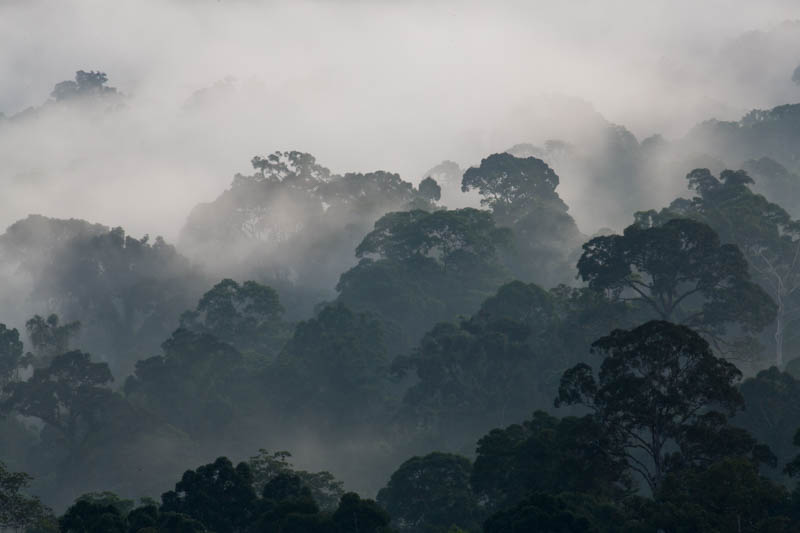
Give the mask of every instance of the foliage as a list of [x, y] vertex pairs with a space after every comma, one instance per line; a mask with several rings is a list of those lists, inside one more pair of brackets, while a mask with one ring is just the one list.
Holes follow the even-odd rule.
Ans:
[[453, 445], [475, 437], [498, 423], [505, 424], [521, 419], [534, 410], [548, 406], [557, 392], [559, 379], [564, 370], [586, 358], [592, 341], [612, 328], [633, 325], [638, 316], [628, 303], [611, 301], [592, 290], [561, 287], [546, 292], [536, 285], [514, 281], [500, 287], [496, 294], [486, 299], [474, 315], [457, 323], [439, 323], [430, 330], [411, 354], [397, 357], [392, 369], [401, 376], [411, 373], [416, 379], [405, 394], [400, 414], [409, 426], [436, 436], [439, 442], [449, 442]]
[[352, 250], [380, 217], [389, 212], [406, 209], [412, 205], [425, 210], [434, 209], [432, 201], [397, 174], [380, 170], [366, 173], [333, 174], [310, 154], [298, 152], [276, 152], [268, 156], [254, 158], [252, 162], [256, 171], [252, 176], [236, 175], [230, 188], [212, 202], [196, 206], [188, 218], [180, 239], [182, 248], [204, 264], [208, 270], [222, 276], [256, 280], [269, 284], [279, 291], [290, 316], [304, 316], [321, 299], [330, 297], [340, 273], [353, 264]]
[[268, 370], [268, 381], [278, 394], [275, 401], [281, 405], [281, 411], [307, 420], [311, 423], [335, 427], [342, 424], [367, 423], [380, 411], [384, 400], [382, 396], [387, 367], [386, 353], [383, 341], [383, 331], [379, 322], [367, 314], [353, 312], [340, 302], [321, 308], [317, 317], [298, 323], [293, 336], [287, 343], [276, 366]]
[[519, 335], [520, 328], [514, 323], [497, 324], [491, 329], [470, 328], [467, 324], [440, 323], [427, 333], [411, 356], [399, 358], [394, 363], [394, 370], [402, 374], [413, 369], [418, 381], [406, 393], [403, 399], [403, 415], [413, 422], [412, 426], [443, 439], [459, 442], [465, 434], [470, 435], [491, 426], [494, 421], [514, 419], [541, 401], [541, 391], [537, 390], [535, 380], [538, 357]]
[[134, 404], [160, 415], [174, 425], [194, 435], [206, 435], [230, 424], [232, 415], [231, 396], [235, 389], [234, 385], [241, 369], [242, 355], [233, 347], [206, 333], [197, 333], [184, 329], [179, 329], [162, 345], [163, 355], [154, 356], [137, 362], [135, 373], [126, 380], [124, 390], [127, 398]]
[[634, 532], [638, 529], [625, 524], [627, 518], [621, 510], [609, 502], [582, 494], [565, 494], [533, 493], [511, 508], [497, 512], [485, 522], [483, 532], [488, 533], [521, 533], [531, 531], [577, 533], [591, 533]]
[[286, 339], [288, 328], [282, 317], [284, 311], [277, 294], [272, 288], [253, 281], [246, 281], [241, 285], [230, 279], [224, 279], [203, 295], [194, 311], [187, 311], [181, 315], [180, 326], [185, 329], [209, 334], [243, 352], [251, 351], [266, 356], [273, 356], [279, 351]]
[[25, 382], [13, 382], [6, 386], [7, 397], [0, 407], [5, 412], [13, 411], [25, 416], [38, 418], [61, 434], [70, 450], [76, 448], [96, 427], [101, 421], [103, 411], [113, 394], [107, 386], [113, 379], [106, 363], [91, 363], [90, 355], [79, 351], [72, 351], [54, 357], [47, 367], [35, 369], [33, 375]]
[[463, 176], [461, 189], [465, 192], [476, 188], [483, 197], [480, 203], [491, 208], [494, 217], [498, 224], [512, 229], [514, 247], [507, 253], [506, 261], [518, 278], [543, 284], [566, 281], [572, 276], [565, 276], [572, 266], [571, 253], [584, 240], [574, 221], [567, 212], [567, 206], [555, 191], [559, 183], [559, 176], [543, 161], [534, 157], [519, 158], [507, 153], [492, 155], [482, 160], [480, 166], [468, 169]]
[[112, 493], [105, 493], [103, 499], [81, 497], [71, 506], [59, 520], [60, 531], [67, 533], [103, 533], [108, 532], [131, 533], [203, 533], [208, 530], [201, 523], [185, 515], [161, 510], [153, 503], [147, 503], [132, 510], [132, 502], [123, 509], [118, 505], [119, 497]]
[[432, 177], [428, 176], [419, 183], [418, 188], [419, 192], [422, 196], [430, 201], [439, 201], [441, 197], [441, 188], [437, 182]]
[[745, 401], [746, 409], [737, 414], [732, 423], [745, 429], [770, 447], [777, 457], [780, 464], [784, 464], [793, 457], [792, 438], [800, 422], [800, 382], [788, 372], [781, 372], [774, 366], [742, 381], [739, 389]]
[[702, 146], [714, 156], [725, 161], [741, 161], [767, 156], [794, 171], [799, 170], [796, 155], [796, 147], [800, 138], [800, 104], [783, 104], [767, 110], [755, 109], [749, 112], [737, 122], [710, 120], [699, 124], [686, 136], [685, 141], [688, 145]]
[[32, 345], [35, 351], [33, 361], [37, 366], [46, 365], [56, 356], [68, 352], [70, 340], [80, 333], [81, 326], [80, 322], [76, 321], [60, 325], [59, 317], [55, 314], [51, 314], [45, 319], [37, 314], [26, 322], [26, 329]]
[[[68, 331], [53, 329], [70, 326], [73, 321], [79, 321], [83, 347], [107, 361], [116, 375], [129, 374], [135, 361], [158, 346], [176, 326], [178, 315], [196, 301], [198, 289], [207, 283], [201, 274], [172, 246], [159, 237], [153, 242], [146, 236], [135, 240], [121, 228], [109, 228], [75, 220], [63, 220], [32, 216], [13, 225], [0, 239], [0, 246], [5, 254], [20, 260], [20, 273], [31, 279], [31, 288], [22, 296], [38, 307], [52, 309], [60, 316], [70, 319], [64, 323], [48, 324], [49, 318], [36, 320], [33, 326], [45, 336], [40, 340], [51, 343], [65, 341], [52, 336], [60, 331], [69, 335]], [[63, 345], [51, 345], [51, 356], [64, 351]]]
[[337, 533], [391, 533], [389, 526], [390, 518], [387, 512], [380, 507], [375, 501], [368, 499], [362, 499], [355, 493], [350, 492], [342, 496], [339, 506], [331, 518]]
[[507, 216], [516, 211], [527, 208], [527, 204], [541, 202], [562, 202], [555, 191], [559, 183], [559, 176], [543, 161], [533, 157], [519, 158], [507, 153], [491, 155], [481, 161], [481, 166], [468, 169], [464, 174], [462, 181], [462, 191], [466, 192], [471, 189], [478, 189], [483, 198], [482, 204], [490, 207], [498, 215]]
[[495, 511], [518, 503], [530, 492], [560, 493], [565, 492], [589, 493], [607, 497], [620, 496], [630, 492], [632, 484], [625, 462], [620, 459], [613, 434], [609, 434], [604, 427], [591, 417], [569, 417], [558, 419], [538, 410], [532, 417], [521, 424], [514, 424], [503, 429], [494, 429], [478, 441], [476, 458], [471, 478], [472, 486], [480, 500], [491, 510]]
[[400, 531], [427, 532], [444, 532], [454, 525], [466, 530], [477, 530], [480, 513], [477, 499], [470, 486], [471, 464], [467, 458], [457, 455], [435, 452], [422, 457], [413, 457], [404, 462], [392, 475], [387, 485], [378, 493], [377, 502], [392, 516], [392, 524]]
[[22, 492], [29, 484], [32, 478], [24, 473], [16, 473], [8, 471], [5, 464], [0, 461], [0, 529], [20, 529], [32, 526], [46, 518], [51, 511], [41, 503], [38, 498], [33, 498], [26, 495]]
[[[597, 380], [588, 364], [582, 363], [565, 372], [562, 378], [556, 405], [580, 404], [589, 408], [596, 421], [616, 442], [610, 451], [626, 462], [629, 468], [641, 475], [654, 492], [659, 487], [673, 462], [683, 465], [703, 461], [710, 450], [708, 446], [692, 446], [692, 436], [702, 431], [710, 416], [715, 422], [710, 437], [725, 427], [725, 413], [732, 415], [743, 406], [743, 399], [734, 385], [741, 377], [740, 371], [732, 364], [713, 355], [706, 341], [689, 328], [662, 321], [652, 321], [629, 331], [617, 330], [593, 343], [594, 352], [604, 356]], [[671, 457], [675, 445], [682, 451], [679, 458]], [[748, 441], [743, 444], [751, 450], [754, 444]], [[723, 412], [709, 411], [717, 407]]]
[[773, 483], [759, 475], [757, 466], [744, 458], [728, 457], [703, 469], [692, 469], [668, 475], [658, 493], [653, 513], [649, 516], [652, 527], [665, 531], [701, 531], [718, 532], [733, 531], [766, 533], [797, 530], [789, 527], [790, 515], [788, 493], [784, 487]]
[[389, 346], [406, 347], [414, 344], [431, 324], [473, 311], [484, 298], [503, 282], [506, 274], [499, 262], [498, 251], [508, 243], [508, 231], [495, 226], [490, 213], [468, 208], [458, 210], [426, 212], [420, 211], [390, 213], [376, 222], [374, 230], [367, 234], [356, 249], [356, 255], [362, 259], [357, 266], [342, 274], [337, 289], [340, 293], [339, 300], [356, 310], [372, 312], [387, 324], [388, 333], [393, 336]]
[[745, 171], [724, 170], [717, 179], [706, 169], [695, 169], [687, 175], [690, 189], [696, 190], [697, 195], [689, 201], [677, 200], [660, 212], [650, 211], [637, 214], [637, 219], [642, 223], [650, 225], [661, 224], [669, 218], [686, 217], [707, 224], [717, 232], [723, 242], [735, 243], [742, 252], [756, 281], [768, 292], [777, 305], [774, 320], [775, 364], [781, 367], [784, 363], [785, 332], [790, 332], [796, 311], [800, 308], [799, 292], [800, 286], [800, 265], [797, 260], [800, 249], [800, 225], [780, 206], [751, 191], [753, 180]]
[[74, 81], [71, 80], [63, 81], [55, 85], [51, 95], [56, 101], [68, 101], [81, 98], [94, 97], [116, 97], [120, 96], [116, 89], [105, 85], [109, 78], [104, 72], [79, 70], [76, 73]]
[[623, 234], [595, 237], [583, 246], [584, 251], [578, 263], [579, 276], [593, 289], [608, 291], [617, 298], [633, 300], [646, 304], [658, 319], [677, 322], [692, 327], [718, 342], [726, 332], [726, 327], [733, 324], [747, 332], [758, 332], [775, 318], [775, 304], [761, 288], [750, 281], [747, 262], [738, 248], [731, 244], [721, 244], [718, 235], [707, 225], [689, 219], [673, 219], [659, 226], [643, 227], [639, 224], [630, 225]]
[[59, 520], [60, 530], [65, 533], [126, 533], [126, 525], [124, 517], [114, 505], [106, 505], [85, 500], [78, 500]]
[[311, 496], [321, 509], [328, 511], [335, 509], [344, 493], [343, 483], [339, 481], [328, 471], [316, 472], [310, 472], [303, 470], [297, 470], [287, 461], [291, 454], [285, 450], [271, 453], [261, 448], [258, 455], [251, 457], [248, 462], [252, 474], [254, 488], [258, 494], [264, 491], [264, 486], [279, 475], [288, 474], [296, 476], [304, 486], [309, 489]]
[[252, 485], [252, 475], [246, 463], [240, 463], [235, 467], [226, 457], [220, 457], [213, 463], [185, 472], [173, 491], [162, 494], [162, 511], [184, 514], [201, 522], [216, 533], [234, 533], [244, 531], [253, 518], [257, 497]]

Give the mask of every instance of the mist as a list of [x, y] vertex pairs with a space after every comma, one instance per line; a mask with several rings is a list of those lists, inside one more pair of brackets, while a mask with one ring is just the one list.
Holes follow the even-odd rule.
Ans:
[[[800, 464], [791, 440], [800, 418], [800, 195], [800, 7], [796, 0], [604, 2], [361, 0], [74, 0], [0, 0], [0, 489], [7, 468], [33, 475], [29, 492], [51, 507], [35, 519], [55, 519], [83, 494], [97, 505], [165, 494], [161, 504], [142, 501], [155, 516], [205, 518], [181, 504], [180, 472], [210, 467], [244, 479], [252, 519], [271, 505], [267, 486], [280, 474], [297, 481], [297, 497], [330, 521], [347, 504], [346, 489], [389, 512], [381, 520], [405, 533], [497, 531], [482, 522], [512, 509], [532, 492], [588, 494], [615, 506], [632, 493], [660, 504], [661, 451], [652, 456], [658, 475], [604, 450], [592, 438], [611, 417], [588, 418], [596, 404], [578, 404], [593, 384], [569, 395], [570, 378], [588, 379], [623, 342], [669, 338], [721, 374], [695, 380], [714, 384], [731, 415], [711, 411], [674, 431], [669, 446], [684, 454], [673, 468], [744, 460], [760, 479], [790, 487], [791, 468], [764, 474], [756, 462], [762, 440], [775, 452], [775, 465]], [[395, 477], [429, 461], [436, 475], [429, 488], [450, 479], [440, 496], [467, 501], [450, 523], [410, 522]], [[479, 476], [531, 468], [516, 488]], [[584, 481], [562, 474], [587, 457], [616, 457], [609, 463], [581, 463]], [[254, 524], [229, 529], [207, 522], [210, 531], [252, 531]], [[133, 502], [119, 516], [131, 521]]]
[[[289, 148], [309, 152], [335, 172], [390, 170], [413, 182], [442, 160], [454, 160], [464, 167], [479, 163], [480, 158], [522, 142], [540, 144], [551, 138], [586, 146], [600, 121], [624, 125], [640, 139], [657, 133], [671, 139], [683, 136], [697, 121], [738, 119], [751, 108], [768, 108], [797, 98], [800, 88], [789, 79], [796, 64], [800, 10], [791, 2], [774, 1], [731, 8], [727, 2], [615, 2], [611, 5], [583, 2], [560, 6], [542, 2], [505, 2], [498, 6], [457, 2], [252, 2], [240, 1], [158, 2], [149, 0], [108, 6], [101, 2], [4, 2], [0, 8], [0, 110], [8, 116], [45, 103], [54, 84], [71, 78], [77, 69], [106, 71], [110, 85], [127, 95], [125, 109], [101, 116], [53, 114], [25, 123], [4, 124], [0, 130], [1, 181], [13, 194], [4, 195], [1, 226], [32, 213], [84, 218], [113, 226], [121, 225], [134, 234], [159, 234], [175, 241], [188, 211], [199, 201], [210, 201], [230, 183], [233, 173], [247, 171], [251, 156]], [[562, 176], [561, 191], [583, 231], [589, 234], [607, 223], [583, 217], [580, 176]]]

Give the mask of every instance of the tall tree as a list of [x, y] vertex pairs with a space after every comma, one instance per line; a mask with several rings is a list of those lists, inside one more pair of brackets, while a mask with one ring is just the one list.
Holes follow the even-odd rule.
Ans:
[[274, 403], [281, 406], [282, 416], [299, 418], [318, 427], [339, 428], [343, 425], [362, 424], [371, 421], [384, 405], [388, 364], [381, 325], [374, 317], [364, 313], [355, 313], [340, 302], [323, 308], [316, 317], [299, 323], [275, 366], [268, 370], [270, 387], [275, 392]]
[[[590, 409], [594, 418], [617, 442], [616, 452], [632, 470], [639, 473], [653, 491], [659, 487], [672, 464], [688, 465], [706, 460], [709, 454], [718, 453], [708, 447], [696, 445], [695, 436], [702, 435], [707, 440], [727, 429], [725, 418], [743, 407], [743, 398], [735, 386], [742, 374], [733, 364], [714, 356], [707, 342], [688, 327], [661, 321], [652, 321], [629, 331], [617, 330], [593, 343], [595, 353], [604, 356], [597, 379], [589, 365], [580, 363], [563, 374], [556, 405], [582, 405]], [[742, 445], [748, 451], [753, 449], [753, 441], [745, 441]], [[680, 451], [680, 457], [672, 456], [676, 446]]]
[[708, 225], [688, 219], [673, 219], [659, 226], [645, 227], [639, 224], [630, 225], [622, 234], [595, 237], [583, 246], [584, 251], [578, 263], [579, 276], [593, 289], [606, 291], [618, 298], [638, 301], [648, 306], [659, 319], [683, 324], [693, 328], [719, 343], [726, 332], [726, 326], [735, 325], [746, 333], [759, 332], [775, 318], [776, 305], [759, 286], [750, 281], [747, 262], [739, 249], [734, 244], [721, 244], [718, 236]]
[[591, 494], [608, 498], [622, 497], [630, 493], [632, 484], [625, 461], [616, 453], [614, 435], [590, 416], [557, 418], [537, 410], [529, 420], [500, 429], [493, 429], [478, 441], [471, 482], [477, 496], [491, 512], [516, 504], [531, 492], [561, 493], [568, 492]]
[[558, 175], [543, 161], [534, 157], [519, 158], [507, 153], [491, 155], [482, 160], [480, 166], [471, 168], [464, 173], [462, 181], [462, 191], [478, 190], [483, 197], [481, 204], [490, 207], [497, 224], [513, 229], [513, 247], [506, 255], [506, 260], [516, 277], [548, 286], [560, 282], [567, 282], [572, 278], [568, 274], [572, 261], [571, 256], [584, 239], [571, 216], [567, 213], [568, 208], [556, 191], [559, 181]]
[[163, 355], [154, 356], [137, 362], [134, 374], [128, 377], [124, 386], [126, 397], [134, 404], [159, 415], [172, 424], [195, 436], [217, 435], [220, 430], [232, 423], [237, 411], [236, 406], [242, 408], [246, 406], [246, 400], [232, 401], [233, 397], [241, 398], [251, 391], [247, 374], [243, 369], [243, 358], [240, 352], [230, 345], [207, 333], [197, 333], [184, 329], [178, 329], [162, 346]]
[[270, 287], [251, 281], [240, 284], [230, 279], [224, 279], [203, 295], [195, 310], [182, 313], [180, 321], [181, 327], [192, 331], [208, 333], [244, 352], [254, 352], [263, 356], [272, 357], [279, 351], [288, 336], [288, 326], [283, 320], [284, 309], [276, 292]]
[[553, 202], [562, 205], [566, 211], [566, 206], [555, 191], [559, 183], [559, 176], [543, 161], [534, 157], [518, 158], [508, 153], [492, 154], [483, 160], [480, 166], [471, 168], [464, 173], [462, 181], [462, 191], [466, 192], [472, 189], [477, 189], [483, 197], [481, 204], [489, 207], [502, 219], [513, 217], [515, 213], [526, 210], [530, 204]]
[[775, 346], [775, 364], [781, 368], [784, 363], [785, 335], [800, 314], [800, 223], [792, 219], [782, 207], [751, 191], [753, 181], [745, 171], [724, 170], [717, 179], [708, 169], [695, 169], [687, 175], [689, 188], [696, 191], [696, 196], [690, 200], [677, 200], [661, 212], [649, 211], [636, 214], [641, 225], [662, 225], [671, 218], [680, 217], [690, 218], [709, 225], [718, 233], [722, 241], [737, 245], [748, 263], [754, 278], [771, 296], [776, 305], [773, 334]]
[[467, 530], [477, 529], [478, 522], [481, 516], [478, 501], [470, 486], [471, 464], [468, 458], [447, 453], [435, 452], [422, 457], [413, 457], [404, 462], [392, 475], [387, 485], [378, 492], [377, 501], [392, 516], [392, 525], [402, 532], [438, 532], [454, 526]]
[[185, 514], [201, 522], [213, 531], [220, 533], [237, 533], [246, 531], [253, 520], [257, 498], [252, 486], [252, 475], [246, 463], [240, 463], [235, 467], [226, 457], [221, 457], [212, 463], [185, 472], [173, 491], [163, 493], [161, 511]]
[[376, 221], [373, 231], [367, 234], [356, 249], [356, 254], [361, 260], [359, 264], [341, 275], [337, 289], [340, 293], [339, 300], [355, 310], [372, 312], [387, 325], [387, 346], [402, 351], [413, 346], [432, 324], [474, 311], [484, 299], [506, 280], [508, 274], [500, 263], [499, 253], [509, 243], [510, 235], [507, 229], [496, 227], [490, 213], [470, 208], [456, 210], [393, 212]]
[[72, 351], [54, 357], [48, 366], [35, 369], [33, 374], [27, 381], [13, 382], [6, 386], [7, 398], [0, 405], [0, 409], [7, 412], [13, 411], [25, 416], [37, 418], [60, 433], [70, 451], [76, 450], [102, 420], [102, 415], [110, 402], [113, 393], [107, 385], [114, 380], [106, 363], [92, 363], [89, 354], [78, 351]]

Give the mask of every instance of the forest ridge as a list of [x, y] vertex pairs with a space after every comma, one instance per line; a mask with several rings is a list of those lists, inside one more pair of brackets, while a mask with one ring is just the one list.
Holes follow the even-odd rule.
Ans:
[[[35, 532], [410, 532], [800, 532], [800, 494], [793, 478], [800, 470], [800, 220], [800, 103], [749, 112], [739, 122], [708, 120], [673, 142], [655, 135], [640, 142], [622, 126], [600, 122], [597, 145], [554, 139], [488, 154], [468, 169], [444, 160], [414, 184], [387, 170], [335, 173], [307, 152], [280, 151], [256, 155], [215, 199], [191, 208], [176, 243], [89, 221], [32, 214], [11, 224], [0, 239], [0, 475], [0, 530]], [[134, 105], [102, 72], [80, 70], [73, 79], [57, 83], [46, 103], [0, 119], [0, 130], [36, 128], [53, 119], [103, 121]], [[584, 235], [560, 192], [559, 168], [585, 176], [585, 193], [605, 208], [609, 227]], [[653, 209], [651, 186], [657, 180], [676, 196]]]

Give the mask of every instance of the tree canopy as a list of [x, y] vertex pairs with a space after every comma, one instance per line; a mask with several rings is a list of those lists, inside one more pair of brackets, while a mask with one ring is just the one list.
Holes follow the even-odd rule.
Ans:
[[[673, 464], [700, 461], [710, 450], [702, 445], [693, 446], [692, 437], [698, 435], [707, 438], [724, 429], [725, 416], [734, 414], [743, 407], [743, 398], [734, 385], [741, 379], [741, 372], [731, 363], [714, 356], [707, 342], [688, 327], [661, 321], [652, 321], [628, 331], [617, 330], [593, 343], [594, 352], [604, 356], [597, 379], [589, 365], [582, 363], [566, 371], [562, 377], [556, 406], [579, 404], [590, 409], [597, 422], [613, 436], [620, 449], [611, 451], [627, 462], [630, 469], [640, 474], [653, 491], [658, 489]], [[671, 456], [674, 445], [680, 449], [683, 457]], [[753, 442], [743, 443], [752, 448]]]
[[717, 342], [725, 333], [727, 325], [735, 325], [745, 332], [758, 332], [775, 318], [776, 306], [763, 289], [750, 280], [748, 265], [741, 251], [734, 244], [721, 244], [718, 235], [706, 224], [687, 219], [673, 219], [662, 225], [647, 227], [637, 224], [630, 225], [622, 235], [598, 236], [583, 245], [584, 251], [578, 263], [579, 276], [593, 289], [608, 291], [617, 298], [635, 300], [646, 304], [657, 318], [691, 326]]

